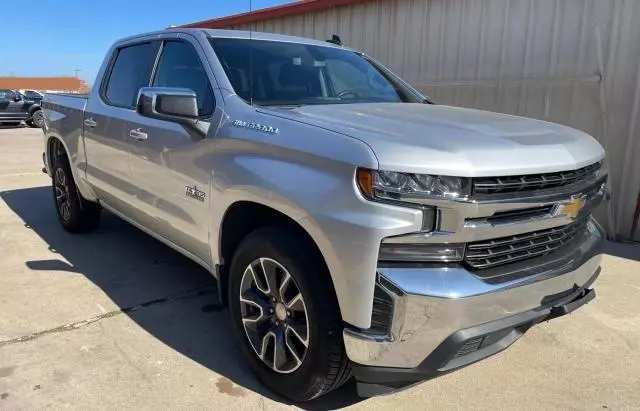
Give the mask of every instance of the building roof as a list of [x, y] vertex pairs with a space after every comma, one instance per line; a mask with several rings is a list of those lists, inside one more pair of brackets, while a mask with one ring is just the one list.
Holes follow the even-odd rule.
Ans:
[[292, 15], [314, 12], [336, 7], [365, 2], [366, 0], [302, 0], [282, 5], [224, 17], [185, 24], [180, 27], [205, 28], [224, 28], [236, 25], [249, 23], [276, 18]]
[[0, 77], [0, 88], [11, 89], [30, 89], [47, 91], [82, 92], [86, 92], [90, 90], [90, 88], [85, 81], [76, 77], [16, 77], [10, 76], [8, 77]]

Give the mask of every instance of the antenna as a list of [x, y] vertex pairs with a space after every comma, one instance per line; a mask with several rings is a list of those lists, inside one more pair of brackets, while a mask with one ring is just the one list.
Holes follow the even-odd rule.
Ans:
[[340, 46], [344, 45], [342, 43], [341, 37], [336, 34], [333, 34], [331, 39], [326, 40], [326, 42], [330, 43]]
[[[253, 61], [253, 45], [252, 40], [253, 22], [251, 22], [249, 28], [249, 40], [250, 38], [249, 47], [250, 52], [249, 59], [249, 64], [250, 76], [249, 74], [250, 82], [250, 105], [253, 106], [253, 94], [254, 84]], [[249, 5], [250, 11], [249, 9], [250, 15], [252, 12], [252, 0], [249, 0]]]

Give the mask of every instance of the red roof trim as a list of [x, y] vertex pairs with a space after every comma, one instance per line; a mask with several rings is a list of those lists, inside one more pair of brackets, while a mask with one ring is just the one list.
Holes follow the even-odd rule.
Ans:
[[301, 0], [295, 2], [249, 12], [208, 20], [186, 24], [180, 27], [203, 28], [227, 28], [231, 26], [293, 15], [318, 11], [334, 7], [344, 6], [363, 2], [368, 0]]

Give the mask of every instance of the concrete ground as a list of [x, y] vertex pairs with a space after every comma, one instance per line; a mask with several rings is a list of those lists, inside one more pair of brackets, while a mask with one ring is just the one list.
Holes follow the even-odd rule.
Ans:
[[[70, 236], [59, 227], [53, 207], [48, 176], [41, 174], [42, 133], [38, 129], [0, 129], [0, 409], [236, 409], [280, 409], [294, 406], [266, 391], [251, 375], [229, 335], [228, 312], [217, 307], [215, 284], [210, 275], [187, 259], [111, 215], [106, 215], [101, 228], [90, 235]], [[327, 397], [302, 407], [309, 409], [349, 407], [356, 409], [640, 409], [640, 246], [608, 243], [601, 276], [597, 284], [598, 299], [571, 315], [537, 326], [507, 351], [467, 368], [391, 396], [359, 400], [351, 384]]]

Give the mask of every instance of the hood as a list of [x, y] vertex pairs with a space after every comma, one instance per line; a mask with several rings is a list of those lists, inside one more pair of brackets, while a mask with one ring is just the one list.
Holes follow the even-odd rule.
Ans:
[[503, 114], [440, 105], [385, 103], [310, 105], [292, 109], [276, 108], [262, 108], [263, 113], [286, 118], [340, 133], [362, 141], [371, 147], [379, 162], [380, 169], [408, 172], [459, 176], [464, 177], [530, 174], [570, 170], [586, 166], [602, 159], [604, 155], [603, 147], [592, 137], [575, 129], [543, 121]]

